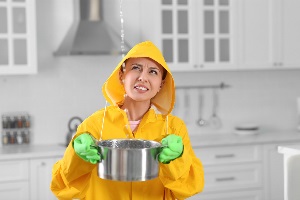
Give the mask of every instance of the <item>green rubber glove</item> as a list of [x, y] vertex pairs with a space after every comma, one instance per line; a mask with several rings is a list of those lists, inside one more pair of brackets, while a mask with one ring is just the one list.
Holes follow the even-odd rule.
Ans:
[[171, 134], [164, 138], [161, 142], [164, 147], [162, 149], [158, 157], [159, 162], [166, 164], [170, 163], [170, 161], [174, 160], [182, 155], [183, 150], [183, 146], [182, 139], [181, 137], [173, 134]]
[[95, 142], [90, 134], [86, 133], [84, 133], [75, 138], [74, 142], [73, 143], [73, 147], [77, 155], [84, 160], [93, 164], [95, 164], [100, 160], [100, 156], [96, 147]]

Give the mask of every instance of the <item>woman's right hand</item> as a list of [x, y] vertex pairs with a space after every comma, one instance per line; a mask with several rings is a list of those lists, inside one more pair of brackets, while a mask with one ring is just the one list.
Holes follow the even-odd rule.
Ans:
[[100, 155], [97, 148], [96, 147], [95, 142], [90, 134], [86, 133], [83, 133], [74, 139], [73, 146], [74, 149], [77, 155], [81, 158], [87, 162], [94, 164], [98, 163], [100, 159]]

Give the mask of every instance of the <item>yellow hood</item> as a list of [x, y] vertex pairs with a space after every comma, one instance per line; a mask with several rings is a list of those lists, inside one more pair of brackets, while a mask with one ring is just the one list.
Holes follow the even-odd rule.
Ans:
[[169, 114], [172, 110], [175, 102], [175, 85], [174, 80], [169, 68], [166, 63], [162, 54], [158, 48], [150, 41], [145, 41], [134, 46], [121, 61], [117, 66], [110, 76], [102, 86], [102, 91], [105, 98], [109, 103], [113, 105], [118, 105], [123, 103], [125, 91], [123, 86], [120, 82], [119, 77], [119, 71], [123, 62], [127, 60], [128, 58], [147, 57], [152, 59], [159, 63], [167, 70], [167, 74], [165, 79], [165, 83], [160, 91], [151, 101], [154, 106], [158, 109], [158, 111], [165, 115]]

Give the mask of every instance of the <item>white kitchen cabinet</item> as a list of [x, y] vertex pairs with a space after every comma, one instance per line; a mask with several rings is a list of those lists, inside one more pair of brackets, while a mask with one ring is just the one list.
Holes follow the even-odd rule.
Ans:
[[254, 69], [271, 68], [273, 64], [272, 62], [273, 58], [272, 53], [273, 49], [272, 44], [272, 25], [271, 16], [272, 4], [273, 0], [241, 0], [237, 2], [238, 6], [237, 11], [238, 9], [237, 19], [238, 17], [238, 57], [239, 69]]
[[19, 200], [19, 199], [30, 200], [37, 200], [41, 199], [52, 200], [56, 199], [50, 190], [50, 186], [52, 174], [52, 168], [55, 162], [57, 162], [63, 155], [65, 150], [65, 146], [53, 145], [8, 145], [0, 148], [0, 199]]
[[1, 199], [13, 200], [20, 199], [29, 200], [29, 181], [28, 183], [29, 178], [28, 174], [29, 170], [29, 164], [28, 160], [21, 160], [23, 159], [19, 160], [13, 161], [15, 160], [1, 161], [0, 164], [0, 195]]
[[36, 38], [36, 13], [35, 0], [1, 0], [0, 3], [0, 71], [0, 75], [8, 75], [31, 74], [35, 74], [37, 71], [37, 61]]
[[297, 24], [298, 24], [300, 16], [298, 9], [300, 6], [300, 1], [294, 0], [243, 0], [237, 1], [238, 7], [238, 12], [237, 16], [238, 22], [238, 65], [240, 69], [279, 69], [300, 68], [300, 58], [297, 53], [300, 51], [300, 44], [299, 40], [300, 28]]
[[298, 144], [300, 143], [289, 142], [291, 143], [288, 143], [268, 144], [264, 145], [265, 169], [265, 181], [265, 199], [274, 200], [283, 200], [284, 198], [284, 168], [283, 163], [284, 165], [284, 161], [283, 155], [278, 153], [278, 146], [281, 146]]
[[[239, 200], [248, 199], [257, 199], [261, 200], [263, 188], [263, 176], [262, 147], [259, 145], [240, 145], [236, 146], [223, 146], [200, 148], [194, 148], [196, 156], [200, 158], [203, 164], [205, 179], [204, 191], [191, 199], [202, 199], [217, 200], [225, 198], [232, 199], [241, 199]], [[252, 192], [248, 193], [250, 189]]]
[[0, 182], [0, 195], [1, 199], [6, 200], [30, 200], [29, 195], [29, 189], [28, 191], [29, 186], [27, 181], [19, 181], [17, 182], [10, 182], [4, 183]]
[[40, 199], [49, 200], [56, 200], [50, 189], [50, 185], [52, 174], [52, 168], [56, 161], [58, 161], [61, 157], [56, 156], [54, 157], [46, 157], [27, 159], [14, 160], [10, 160], [0, 161], [0, 195], [1, 199], [16, 200], [16, 199], [29, 200], [36, 200]]
[[[142, 22], [141, 27], [143, 40], [148, 39], [153, 41], [161, 49], [168, 64], [173, 71], [223, 70], [280, 69], [291, 69], [300, 67], [300, 58], [298, 54], [300, 47], [299, 37], [300, 33], [300, 26], [298, 26], [300, 15], [298, 9], [300, 6], [300, 1], [294, 0], [241, 0], [237, 1], [227, 0], [211, 0], [197, 1], [179, 0], [175, 1], [167, 0], [160, 0], [156, 1], [146, 0], [141, 3], [141, 8]], [[153, 10], [158, 10], [157, 14], [153, 15]]]
[[55, 163], [61, 158], [59, 157], [52, 157], [48, 158], [44, 158], [32, 159], [30, 161], [30, 199], [56, 200], [56, 198], [50, 189], [50, 186], [52, 174], [52, 168]]
[[[142, 6], [141, 11], [143, 22], [141, 26], [143, 40], [151, 40], [161, 49], [164, 56], [171, 69], [175, 71], [222, 70], [236, 67], [236, 44], [235, 39], [236, 29], [234, 17], [235, 11], [235, 1], [227, 0], [214, 0], [197, 1], [179, 0], [175, 1], [167, 0], [160, 0], [156, 1], [146, 0], [141, 3]], [[156, 14], [153, 16], [153, 10], [157, 10]]]
[[299, 23], [300, 17], [299, 9], [300, 5], [300, 1], [296, 0], [268, 0], [274, 3], [273, 21], [273, 30], [274, 36], [273, 40], [274, 46], [274, 59], [273, 61], [275, 65], [277, 62], [277, 67], [290, 68], [300, 68], [300, 59], [299, 55], [300, 49], [300, 39], [299, 41], [300, 29]]
[[247, 164], [238, 164], [232, 165], [226, 164], [218, 166], [210, 166], [204, 167], [205, 175], [205, 192], [209, 192], [228, 191], [238, 191], [243, 189], [254, 188], [262, 188], [262, 163], [249, 163]]
[[190, 200], [263, 200], [262, 190], [251, 190], [249, 191], [244, 191], [226, 192], [217, 193], [205, 194], [199, 194], [194, 196], [190, 198], [187, 199]]

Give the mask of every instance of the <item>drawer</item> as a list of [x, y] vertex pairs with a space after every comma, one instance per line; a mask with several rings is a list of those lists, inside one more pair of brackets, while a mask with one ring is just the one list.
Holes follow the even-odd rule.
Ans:
[[10, 182], [2, 183], [0, 181], [0, 195], [1, 199], [6, 200], [29, 200], [29, 185], [28, 181], [18, 181], [14, 182]]
[[213, 193], [206, 193], [204, 192], [189, 198], [186, 200], [263, 200], [262, 190], [254, 190], [252, 191], [233, 191], [229, 192]]
[[196, 156], [199, 157], [203, 164], [204, 165], [226, 164], [235, 163], [249, 162], [260, 161], [262, 160], [262, 147], [258, 145], [251, 145], [247, 146], [230, 146], [218, 147], [196, 148], [194, 149]]
[[205, 192], [214, 191], [219, 191], [236, 190], [250, 188], [258, 188], [262, 187], [262, 164], [258, 163], [250, 163], [246, 164], [227, 165], [221, 166], [212, 166], [204, 167], [205, 183], [204, 190]]
[[28, 180], [29, 176], [29, 161], [27, 160], [18, 160], [14, 161], [1, 161], [0, 164], [0, 182], [8, 181], [23, 180]]

